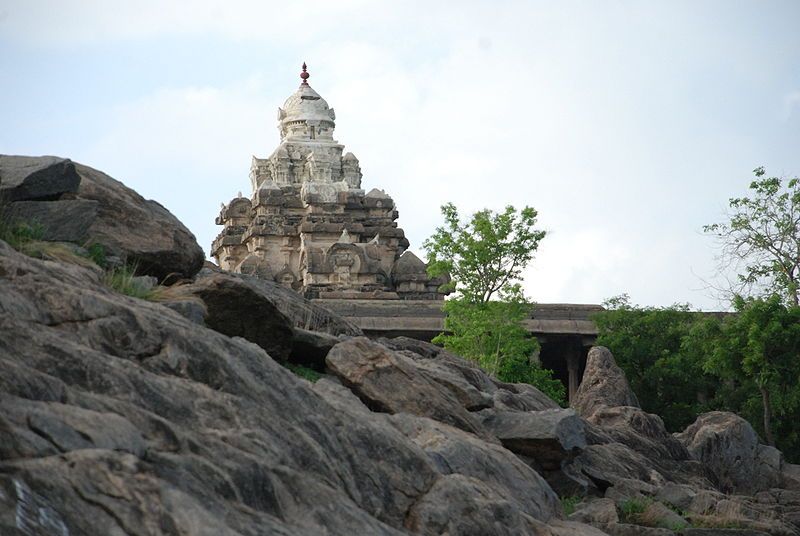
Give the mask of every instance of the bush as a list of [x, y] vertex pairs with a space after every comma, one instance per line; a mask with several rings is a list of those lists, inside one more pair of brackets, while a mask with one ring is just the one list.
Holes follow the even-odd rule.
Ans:
[[105, 248], [102, 244], [94, 243], [89, 245], [87, 249], [88, 253], [88, 257], [96, 264], [102, 268], [107, 268], [107, 261]]
[[552, 377], [552, 371], [543, 369], [530, 358], [539, 347], [538, 341], [529, 334], [522, 323], [529, 315], [532, 305], [523, 299], [521, 293], [510, 300], [475, 303], [462, 299], [449, 299], [444, 303], [446, 333], [442, 333], [433, 339], [434, 343], [443, 345], [445, 349], [479, 364], [487, 373], [501, 381], [512, 383], [528, 383], [536, 387], [560, 404], [565, 404], [565, 390], [562, 384]]

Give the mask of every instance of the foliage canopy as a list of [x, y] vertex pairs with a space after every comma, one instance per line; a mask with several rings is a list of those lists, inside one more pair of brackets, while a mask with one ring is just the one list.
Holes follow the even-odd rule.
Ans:
[[537, 362], [530, 360], [540, 345], [523, 327], [522, 322], [529, 317], [532, 305], [523, 295], [520, 284], [521, 272], [531, 260], [545, 232], [534, 229], [537, 212], [528, 206], [518, 212], [512, 205], [500, 213], [484, 210], [477, 212], [466, 222], [462, 222], [454, 205], [448, 203], [441, 208], [446, 224], [437, 228], [435, 234], [423, 243], [428, 255], [428, 271], [431, 276], [451, 275], [449, 287], [456, 295], [445, 302], [445, 331], [433, 341], [458, 354], [473, 360], [501, 381], [530, 383], [558, 402], [564, 403], [565, 390], [561, 382], [552, 378], [552, 372], [541, 369]]
[[594, 316], [600, 332], [598, 343], [609, 347], [626, 374], [644, 409], [661, 415], [669, 431], [681, 431], [702, 412], [716, 409], [736, 412], [749, 421], [766, 443], [778, 446], [789, 460], [800, 460], [800, 322], [800, 307], [786, 304], [780, 295], [764, 298], [735, 298], [733, 314], [710, 314], [691, 311], [688, 305], [659, 308], [633, 306], [625, 296], [606, 302], [607, 310]]
[[749, 185], [750, 197], [730, 198], [726, 221], [704, 226], [704, 231], [717, 237], [722, 248], [721, 271], [731, 267], [738, 272], [732, 294], [768, 296], [776, 292], [794, 306], [800, 305], [800, 179], [794, 178], [787, 181], [777, 177], [765, 177], [764, 167], [754, 169], [756, 179]]
[[460, 220], [457, 209], [451, 202], [441, 207], [445, 222], [423, 245], [428, 254], [428, 271], [431, 276], [451, 275], [450, 289], [456, 291], [458, 297], [472, 303], [486, 303], [493, 297], [516, 299], [521, 292], [519, 286], [522, 271], [532, 259], [546, 231], [535, 229], [537, 211], [527, 206], [518, 212], [513, 206], [507, 206], [503, 212], [495, 213], [489, 210], [477, 211], [466, 224]]

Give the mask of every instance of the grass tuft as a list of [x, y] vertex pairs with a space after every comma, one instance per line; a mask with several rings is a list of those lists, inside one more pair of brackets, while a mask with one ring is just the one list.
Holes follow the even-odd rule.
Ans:
[[9, 221], [4, 218], [0, 218], [0, 239], [6, 242], [14, 249], [20, 250], [28, 243], [41, 240], [44, 235], [44, 228], [38, 224], [32, 224], [16, 221]]
[[582, 498], [578, 495], [574, 496], [563, 497], [560, 499], [563, 511], [565, 516], [569, 516], [575, 512], [577, 504], [581, 502]]
[[86, 268], [97, 268], [93, 261], [77, 252], [68, 244], [56, 242], [51, 242], [35, 240], [30, 240], [19, 246], [18, 251], [32, 257], [47, 260], [56, 261], [73, 264]]
[[666, 527], [664, 527], [678, 534], [682, 534], [685, 530], [685, 529], [689, 527], [688, 523], [683, 522], [679, 522], [675, 521], [677, 522], [668, 523]]
[[629, 498], [622, 502], [619, 507], [623, 520], [627, 522], [638, 523], [642, 514], [644, 513], [651, 501], [644, 498]]
[[286, 362], [287, 363], [281, 363], [283, 366], [291, 371], [296, 375], [309, 381], [313, 383], [317, 381], [322, 378], [322, 374], [310, 368], [304, 366]]
[[105, 272], [104, 282], [108, 287], [122, 294], [133, 297], [143, 299], [149, 299], [153, 293], [153, 289], [145, 287], [136, 280], [136, 268], [131, 266], [122, 266], [112, 268]]
[[715, 515], [692, 515], [690, 518], [691, 526], [701, 528], [726, 529], [735, 529], [752, 528], [745, 520], [737, 518], [717, 516]]

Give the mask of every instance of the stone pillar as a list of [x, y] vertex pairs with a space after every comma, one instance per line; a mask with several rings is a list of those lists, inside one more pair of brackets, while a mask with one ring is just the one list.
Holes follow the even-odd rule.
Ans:
[[578, 388], [581, 378], [579, 377], [580, 373], [581, 349], [580, 345], [571, 344], [567, 352], [566, 359], [568, 374], [568, 399], [571, 403]]

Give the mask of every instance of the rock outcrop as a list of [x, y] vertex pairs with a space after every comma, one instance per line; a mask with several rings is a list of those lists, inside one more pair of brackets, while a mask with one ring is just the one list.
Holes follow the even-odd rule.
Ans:
[[4, 218], [13, 221], [21, 221], [41, 227], [44, 240], [73, 243], [80, 246], [101, 245], [106, 255], [136, 266], [139, 273], [154, 276], [161, 280], [168, 276], [191, 277], [203, 267], [204, 255], [193, 234], [165, 208], [155, 201], [146, 200], [122, 183], [95, 169], [57, 157], [33, 157], [0, 155], [0, 199], [5, 200]]
[[750, 494], [781, 486], [783, 462], [781, 453], [775, 448], [760, 444], [758, 436], [750, 424], [745, 420], [734, 413], [718, 411], [714, 411], [702, 415], [682, 433], [675, 436], [683, 443], [692, 455], [712, 471], [720, 490], [731, 493]]
[[[277, 283], [208, 269], [155, 294], [156, 302], [124, 296], [106, 286], [99, 267], [26, 257], [0, 240], [0, 535], [112, 535], [401, 535], [672, 536], [677, 533], [698, 536], [800, 535], [800, 469], [783, 461], [778, 451], [760, 444], [751, 427], [730, 413], [704, 414], [682, 434], [668, 434], [660, 418], [642, 410], [609, 350], [593, 348], [573, 409], [560, 408], [533, 386], [498, 382], [475, 365], [429, 343], [403, 338], [369, 340], [356, 328]], [[67, 161], [19, 161], [5, 198], [17, 203], [66, 203], [68, 195], [84, 195], [86, 170]], [[322, 378], [312, 384], [281, 366], [312, 366]], [[121, 196], [119, 202], [137, 205], [137, 198]], [[74, 190], [70, 165], [81, 180]], [[564, 506], [578, 502], [574, 514]]]
[[77, 194], [81, 179], [76, 170], [75, 164], [70, 160], [52, 156], [34, 157], [0, 155], [0, 198], [6, 202], [44, 200], [56, 200], [66, 194]]
[[260, 346], [275, 359], [286, 361], [292, 353], [319, 354], [317, 347], [321, 344], [327, 347], [321, 357], [313, 355], [301, 360], [307, 365], [324, 366], [324, 359], [328, 349], [338, 342], [337, 337], [342, 335], [353, 336], [363, 335], [361, 330], [351, 323], [304, 299], [295, 292], [276, 283], [241, 274], [232, 274], [203, 270], [192, 283], [175, 285], [162, 293], [161, 299], [168, 305], [198, 299], [204, 306], [204, 323], [212, 329], [231, 337], [242, 337]]
[[571, 402], [571, 406], [581, 415], [588, 418], [593, 414], [596, 409], [602, 406], [614, 407], [621, 406], [639, 407], [638, 399], [631, 389], [623, 371], [616, 364], [610, 351], [604, 347], [594, 347], [589, 352], [583, 378], [574, 398]]
[[[28, 258], [0, 242], [0, 429], [4, 438], [0, 445], [0, 533], [16, 530], [31, 534], [79, 534], [346, 534], [437, 534], [444, 526], [463, 534], [458, 527], [491, 526], [495, 534], [515, 534], [516, 528], [545, 523], [559, 513], [557, 498], [546, 482], [500, 446], [443, 424], [406, 414], [392, 421], [387, 414], [370, 412], [350, 391], [320, 393], [272, 360], [262, 348], [240, 337], [232, 338], [202, 326], [161, 305], [119, 295], [102, 284], [96, 272], [78, 266]], [[438, 434], [452, 445], [436, 449], [422, 435]], [[494, 469], [478, 469], [469, 459], [495, 459]], [[495, 511], [517, 522], [498, 525]], [[529, 476], [504, 480], [503, 473]]]

